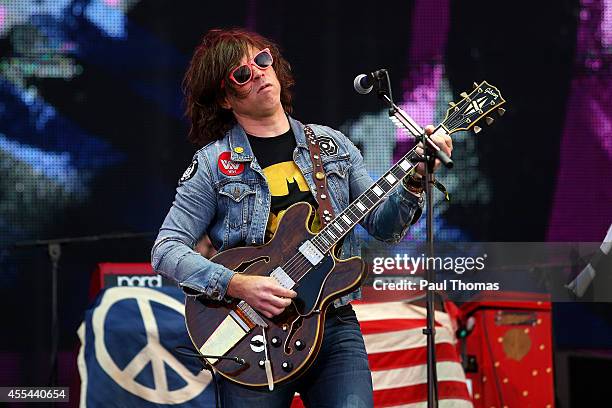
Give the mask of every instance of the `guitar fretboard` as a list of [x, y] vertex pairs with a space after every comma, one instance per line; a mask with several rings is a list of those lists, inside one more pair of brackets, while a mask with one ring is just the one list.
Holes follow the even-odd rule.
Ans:
[[[334, 219], [316, 234], [310, 241], [322, 254], [326, 254], [359, 222], [383, 200], [420, 161], [421, 157], [416, 151], [415, 147], [365, 191]], [[461, 94], [462, 99], [456, 103], [451, 103], [444, 120], [434, 131], [432, 135], [441, 134], [449, 135], [460, 130], [468, 130], [473, 127], [477, 134], [481, 129], [474, 125], [495, 109], [506, 103], [498, 89], [484, 81], [479, 84], [474, 84], [475, 88], [471, 91], [469, 95], [465, 92]], [[391, 119], [399, 122], [399, 127], [408, 130], [413, 136], [417, 137], [421, 135], [423, 131], [417, 123], [398, 107], [394, 105], [395, 113], [390, 113]], [[493, 118], [487, 117], [485, 122], [489, 125], [493, 122]], [[298, 280], [308, 271], [304, 271], [297, 276]], [[498, 109], [498, 114], [502, 115], [506, 110]], [[308, 260], [313, 263], [312, 259]]]
[[415, 148], [413, 148], [401, 159], [355, 200], [344, 210], [339, 214], [336, 215], [335, 219], [322, 229], [311, 241], [322, 253], [326, 253], [336, 244], [360, 221], [382, 201], [389, 192], [399, 185], [400, 181], [420, 162], [420, 157]]

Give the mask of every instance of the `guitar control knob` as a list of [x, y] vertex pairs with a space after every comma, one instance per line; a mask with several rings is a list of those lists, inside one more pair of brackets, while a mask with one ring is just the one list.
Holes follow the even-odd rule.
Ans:
[[264, 360], [259, 360], [258, 365], [259, 367], [263, 369], [265, 367], [265, 363]]
[[271, 341], [272, 346], [277, 347], [279, 347], [281, 345], [281, 341], [279, 337], [276, 336], [272, 338]]
[[295, 343], [295, 348], [300, 351], [304, 349], [305, 345], [303, 341], [301, 340], [296, 340]]
[[293, 365], [290, 361], [286, 361], [281, 364], [282, 369], [287, 372], [291, 371], [293, 369]]

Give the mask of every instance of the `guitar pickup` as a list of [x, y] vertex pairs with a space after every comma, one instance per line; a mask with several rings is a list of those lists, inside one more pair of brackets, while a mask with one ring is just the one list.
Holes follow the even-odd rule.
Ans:
[[281, 286], [287, 289], [291, 289], [295, 284], [294, 280], [281, 268], [283, 267], [277, 267], [271, 274], [270, 276], [276, 279]]
[[324, 254], [316, 248], [316, 246], [309, 240], [307, 240], [298, 248], [299, 252], [313, 265], [317, 265], [324, 257]]

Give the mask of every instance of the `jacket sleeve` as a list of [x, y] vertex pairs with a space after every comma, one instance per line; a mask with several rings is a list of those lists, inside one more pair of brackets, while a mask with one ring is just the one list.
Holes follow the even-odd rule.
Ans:
[[182, 177], [176, 192], [175, 199], [161, 227], [151, 253], [152, 268], [158, 273], [177, 282], [186, 294], [198, 296], [202, 294], [214, 300], [221, 300], [225, 295], [229, 282], [234, 274], [232, 270], [210, 261], [193, 249], [199, 239], [207, 230], [216, 213], [217, 203], [216, 194], [213, 187], [210, 169], [205, 156], [196, 154], [190, 168], [195, 167], [189, 174], [189, 168]]
[[[423, 200], [408, 191], [398, 182], [399, 186], [362, 220], [361, 225], [376, 239], [386, 242], [399, 242], [406, 234], [410, 226], [418, 220], [422, 212]], [[361, 152], [345, 135], [340, 132], [336, 131], [339, 137], [344, 140], [349, 152], [351, 164], [349, 183], [350, 192], [349, 196], [351, 203], [374, 183], [366, 170]]]

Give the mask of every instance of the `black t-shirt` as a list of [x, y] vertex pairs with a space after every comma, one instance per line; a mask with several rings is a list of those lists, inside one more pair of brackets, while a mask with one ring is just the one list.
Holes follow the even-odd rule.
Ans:
[[[267, 180], [271, 195], [271, 205], [266, 234], [268, 239], [275, 232], [278, 224], [285, 210], [293, 204], [304, 201], [309, 203], [316, 208], [317, 204], [303, 175], [293, 160], [293, 153], [296, 147], [296, 141], [292, 129], [281, 135], [273, 137], [258, 137], [247, 134], [252, 150]], [[318, 216], [316, 216], [311, 225], [312, 232], [317, 232], [319, 228]]]

